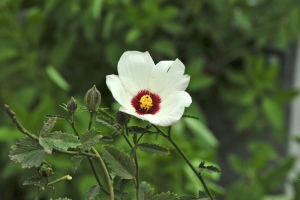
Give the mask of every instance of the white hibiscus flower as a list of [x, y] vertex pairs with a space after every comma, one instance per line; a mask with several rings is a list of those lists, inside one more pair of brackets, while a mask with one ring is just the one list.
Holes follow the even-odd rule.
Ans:
[[146, 120], [153, 124], [161, 126], [169, 126], [178, 123], [183, 114], [185, 107], [187, 107], [191, 104], [192, 100], [189, 94], [185, 90], [187, 87], [190, 80], [190, 76], [184, 74], [185, 67], [182, 62], [178, 59], [174, 61], [161, 61], [155, 65], [149, 53], [148, 52], [126, 51], [121, 57], [118, 63], [118, 71], [119, 75], [108, 75], [106, 78], [106, 83], [116, 101], [121, 104], [120, 111], [127, 113], [143, 120]]

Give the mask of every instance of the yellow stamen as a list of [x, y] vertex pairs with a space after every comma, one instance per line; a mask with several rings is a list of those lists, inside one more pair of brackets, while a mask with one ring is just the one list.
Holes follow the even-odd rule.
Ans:
[[142, 96], [139, 102], [140, 102], [140, 107], [143, 109], [147, 110], [147, 111], [153, 106], [152, 99], [150, 95], [146, 94], [147, 95]]

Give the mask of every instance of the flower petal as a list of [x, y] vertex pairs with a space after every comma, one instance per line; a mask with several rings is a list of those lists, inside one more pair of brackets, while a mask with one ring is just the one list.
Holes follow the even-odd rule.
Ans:
[[166, 100], [161, 103], [161, 110], [156, 114], [154, 115], [150, 114], [138, 115], [134, 109], [126, 108], [122, 106], [119, 111], [121, 111], [134, 116], [140, 119], [148, 121], [153, 124], [161, 126], [170, 126], [175, 124], [178, 123], [184, 112], [185, 107], [187, 107], [191, 104], [192, 100], [190, 96], [187, 92], [183, 91], [177, 91], [175, 92], [174, 92], [165, 99]]
[[169, 126], [178, 123], [184, 112], [185, 107], [188, 107], [192, 102], [191, 96], [186, 92], [184, 91], [177, 91], [172, 93], [166, 98], [166, 99], [162, 101], [161, 106], [161, 110], [157, 113], [156, 117], [159, 118], [159, 123], [156, 125], [165, 126]]
[[107, 76], [106, 77], [106, 82], [107, 86], [111, 92], [114, 98], [118, 103], [127, 108], [128, 108], [132, 107], [131, 102], [132, 97], [125, 89], [118, 75], [109, 75]]
[[119, 76], [123, 85], [132, 96], [136, 95], [139, 91], [144, 89], [148, 89], [148, 85], [152, 69], [153, 69], [155, 65], [149, 53], [147, 52], [144, 53], [135, 51], [128, 51], [124, 53], [123, 54], [118, 63], [118, 70]]
[[149, 90], [154, 93], [156, 93], [160, 95], [162, 99], [164, 99], [170, 94], [175, 91], [184, 91], [187, 87], [190, 80], [190, 76], [184, 74], [185, 67], [182, 62], [178, 59], [174, 60], [176, 61], [162, 61], [158, 63], [152, 71], [150, 80], [149, 85]]

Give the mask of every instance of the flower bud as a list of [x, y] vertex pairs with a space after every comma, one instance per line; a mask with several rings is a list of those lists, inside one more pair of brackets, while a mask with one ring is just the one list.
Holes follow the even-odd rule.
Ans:
[[125, 126], [129, 123], [131, 116], [126, 113], [119, 111], [116, 113], [116, 119], [117, 123], [121, 125], [121, 126]]
[[44, 164], [43, 164], [37, 168], [37, 170], [40, 176], [44, 178], [50, 178], [51, 174], [52, 176], [53, 171], [51, 167], [51, 166]]
[[101, 101], [101, 94], [97, 89], [95, 85], [89, 90], [88, 90], [84, 98], [84, 101], [87, 108], [90, 112], [97, 110], [99, 108]]
[[71, 115], [72, 115], [76, 112], [77, 108], [77, 104], [75, 99], [72, 97], [71, 96], [71, 100], [68, 102], [67, 107], [68, 110]]

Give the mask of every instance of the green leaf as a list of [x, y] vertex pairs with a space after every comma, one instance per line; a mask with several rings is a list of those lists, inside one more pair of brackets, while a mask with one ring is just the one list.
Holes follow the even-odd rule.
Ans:
[[88, 193], [86, 197], [86, 200], [91, 200], [95, 199], [98, 194], [100, 190], [100, 186], [98, 185], [94, 185], [93, 187], [92, 185], [88, 191]]
[[110, 136], [105, 135], [101, 137], [100, 140], [105, 141], [113, 141], [113, 138]]
[[78, 147], [80, 148], [85, 151], [86, 151], [90, 150], [93, 145], [97, 144], [102, 137], [97, 130], [93, 128], [94, 129], [88, 130], [83, 134], [82, 135], [80, 139], [81, 143], [82, 144]]
[[58, 118], [54, 117], [52, 118], [51, 118], [46, 122], [44, 124], [40, 132], [40, 135], [47, 135], [51, 131], [53, 127], [56, 122], [56, 119]]
[[33, 176], [29, 178], [25, 181], [24, 181], [23, 185], [34, 185], [39, 187], [43, 187], [43, 183], [42, 185], [41, 182], [43, 179], [40, 175], [37, 175]]
[[70, 89], [70, 85], [69, 84], [60, 74], [53, 66], [47, 66], [46, 69], [46, 73], [50, 79], [51, 80], [60, 88], [64, 91], [68, 91]]
[[200, 118], [192, 115], [186, 114], [185, 114], [181, 117], [185, 118], [189, 118], [193, 119], [200, 120]]
[[[66, 197], [64, 198], [59, 198], [54, 200], [71, 200], [73, 199], [70, 199]], [[53, 200], [52, 198], [49, 200]]]
[[[200, 198], [188, 195], [184, 195], [186, 196], [182, 196], [181, 195], [180, 200], [202, 200]], [[205, 199], [207, 199], [206, 197]], [[203, 200], [204, 200], [204, 199], [203, 198]]]
[[96, 117], [96, 121], [100, 122], [110, 128], [114, 130], [118, 130], [118, 125], [115, 120], [113, 120], [103, 115], [99, 115]]
[[106, 145], [107, 146], [103, 146], [103, 152], [105, 161], [107, 162], [109, 167], [119, 176], [124, 179], [130, 179], [135, 178], [136, 173], [135, 168], [135, 164], [128, 154], [126, 154], [115, 147]]
[[75, 173], [77, 169], [80, 165], [81, 161], [87, 157], [84, 156], [74, 156], [70, 159], [74, 162], [73, 164], [71, 172], [72, 171], [75, 175]]
[[137, 145], [138, 148], [143, 151], [150, 154], [154, 154], [162, 156], [165, 155], [169, 154], [169, 150], [166, 147], [155, 144], [149, 143], [141, 143]]
[[284, 121], [283, 116], [283, 111], [281, 106], [276, 102], [272, 99], [268, 98], [264, 98], [263, 101], [262, 105], [263, 105], [264, 112], [269, 122], [271, 123], [272, 127], [277, 135], [278, 138], [281, 139], [283, 138]]
[[66, 117], [59, 115], [46, 114], [45, 117], [48, 118], [54, 118], [66, 120], [68, 121], [68, 119]]
[[152, 199], [150, 200], [178, 200], [179, 198], [178, 199], [177, 194], [172, 193], [168, 192], [166, 193], [162, 193], [154, 195]]
[[139, 190], [139, 199], [142, 200], [152, 200], [153, 192], [153, 190], [148, 183], [144, 182], [143, 181], [140, 185]]
[[49, 154], [53, 153], [52, 152], [53, 147], [55, 147], [59, 149], [66, 150], [69, 148], [75, 148], [80, 145], [80, 143], [77, 136], [71, 135], [67, 133], [64, 133], [60, 131], [55, 131], [55, 132], [44, 135], [45, 134], [41, 134], [39, 138], [39, 143], [44, 147], [45, 151]]
[[220, 174], [221, 173], [220, 169], [212, 165], [208, 166], [205, 166], [205, 162], [201, 162], [198, 168], [201, 172], [203, 170], [214, 173], [219, 173]]
[[155, 133], [145, 128], [137, 126], [129, 126], [128, 129], [128, 133], [134, 133], [138, 134], [138, 133], [142, 134], [147, 133], [153, 134]]
[[16, 163], [21, 163], [23, 168], [28, 167], [26, 168], [30, 168], [34, 166], [37, 167], [46, 159], [46, 155], [47, 155], [42, 146], [36, 141], [31, 138], [27, 137], [23, 138], [20, 138], [20, 142], [13, 146], [12, 145], [12, 150], [9, 155], [10, 159]]

